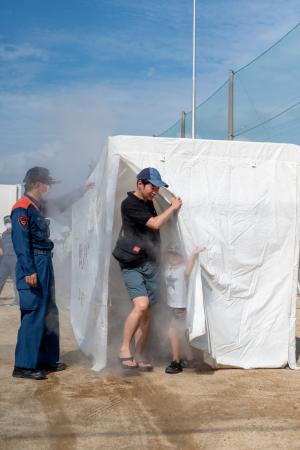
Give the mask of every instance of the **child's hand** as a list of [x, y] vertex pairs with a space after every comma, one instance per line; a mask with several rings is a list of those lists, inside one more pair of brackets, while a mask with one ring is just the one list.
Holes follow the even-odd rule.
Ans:
[[196, 247], [192, 252], [192, 254], [195, 258], [196, 257], [201, 253], [207, 250], [207, 248], [205, 247], [199, 248], [201, 247]]

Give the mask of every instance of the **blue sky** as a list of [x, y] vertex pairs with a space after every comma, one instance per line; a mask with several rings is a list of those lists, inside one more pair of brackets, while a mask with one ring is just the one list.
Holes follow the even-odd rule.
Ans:
[[[17, 182], [27, 168], [35, 164], [45, 164], [60, 175], [68, 172], [71, 181], [84, 178], [89, 161], [96, 158], [108, 134], [152, 134], [161, 132], [177, 120], [182, 110], [190, 111], [191, 103], [190, 81], [191, 67], [191, 20], [192, 0], [59, 0], [0, 0], [0, 183]], [[247, 63], [275, 42], [299, 21], [300, 7], [298, 0], [252, 0], [198, 0], [197, 102], [202, 101], [224, 82], [229, 68], [237, 69]]]

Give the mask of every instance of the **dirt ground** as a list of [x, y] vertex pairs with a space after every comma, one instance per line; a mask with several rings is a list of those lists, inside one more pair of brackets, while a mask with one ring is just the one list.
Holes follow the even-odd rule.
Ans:
[[153, 373], [126, 376], [117, 370], [108, 369], [101, 373], [90, 371], [88, 362], [78, 349], [73, 337], [66, 312], [61, 314], [61, 334], [62, 358], [69, 366], [67, 371], [50, 375], [47, 381], [34, 381], [11, 378], [15, 342], [19, 319], [18, 307], [10, 305], [11, 288], [7, 285], [0, 299], [0, 450], [94, 450], [98, 449], [143, 450], [181, 449], [185, 450], [204, 449], [229, 450], [260, 449], [300, 449], [300, 372], [285, 369], [269, 370], [225, 370], [213, 371], [204, 366], [199, 371], [187, 370], [178, 375], [169, 376], [164, 373], [164, 366], [156, 367]]

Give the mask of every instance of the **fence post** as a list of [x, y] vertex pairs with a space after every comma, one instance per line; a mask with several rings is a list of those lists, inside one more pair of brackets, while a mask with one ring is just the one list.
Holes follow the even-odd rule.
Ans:
[[186, 132], [186, 114], [183, 110], [181, 117], [181, 133], [180, 137], [183, 138], [185, 138]]
[[227, 134], [228, 140], [234, 140], [234, 74], [233, 70], [229, 70], [228, 77], [228, 132]]

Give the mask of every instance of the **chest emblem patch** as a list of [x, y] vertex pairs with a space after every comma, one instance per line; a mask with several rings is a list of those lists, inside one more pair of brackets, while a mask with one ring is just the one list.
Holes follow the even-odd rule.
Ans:
[[137, 245], [136, 244], [133, 248], [133, 252], [138, 253], [140, 252], [141, 249], [142, 248]]
[[21, 227], [26, 228], [28, 227], [29, 222], [29, 218], [26, 216], [19, 216], [18, 219], [18, 221]]

